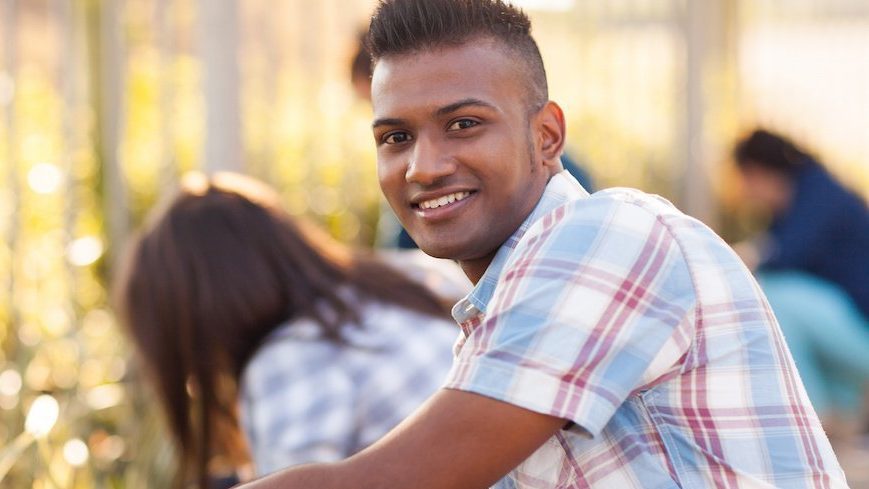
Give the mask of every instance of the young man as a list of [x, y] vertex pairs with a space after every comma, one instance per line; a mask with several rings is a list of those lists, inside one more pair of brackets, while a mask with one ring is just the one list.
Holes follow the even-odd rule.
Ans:
[[414, 415], [375, 445], [338, 464], [306, 466], [269, 476], [250, 487], [315, 488], [526, 488], [845, 487], [844, 477], [797, 376], [774, 319], [749, 272], [716, 234], [659, 198], [624, 189], [588, 195], [559, 165], [565, 132], [562, 110], [548, 99], [544, 69], [525, 14], [497, 0], [385, 0], [372, 19], [369, 39], [376, 65], [373, 80], [374, 129], [381, 186], [392, 208], [421, 249], [432, 255], [456, 259], [477, 287], [453, 309], [463, 333], [447, 385]]

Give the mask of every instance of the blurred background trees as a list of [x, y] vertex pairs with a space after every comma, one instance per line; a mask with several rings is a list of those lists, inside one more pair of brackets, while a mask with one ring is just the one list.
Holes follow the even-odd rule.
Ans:
[[[184, 171], [234, 169], [252, 174], [279, 188], [290, 211], [316, 219], [340, 240], [365, 245], [373, 242], [379, 204], [368, 105], [354, 97], [348, 74], [356, 39], [374, 3], [370, 0], [245, 0], [0, 0], [0, 234], [0, 474], [2, 487], [165, 487], [174, 456], [151, 393], [141, 386], [142, 373], [113, 317], [106, 288], [127, 235]], [[818, 152], [833, 172], [865, 196], [869, 193], [869, 3], [861, 0], [526, 0], [548, 69], [552, 98], [562, 104], [568, 119], [569, 152], [592, 173], [599, 187], [626, 185], [661, 194], [733, 239], [743, 238], [752, 224], [740, 217], [734, 180], [728, 170], [729, 143], [742, 131], [759, 123], [785, 132]], [[44, 393], [58, 404], [55, 422], [51, 405]]]

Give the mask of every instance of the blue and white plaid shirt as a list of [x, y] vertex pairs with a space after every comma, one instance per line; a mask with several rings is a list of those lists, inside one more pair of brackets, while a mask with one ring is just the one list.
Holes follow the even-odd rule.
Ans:
[[274, 332], [256, 353], [244, 371], [240, 388], [240, 421], [249, 444], [256, 471], [260, 475], [301, 463], [339, 461], [359, 451], [376, 441], [411, 413], [441, 386], [452, 361], [451, 348], [457, 336], [456, 325], [448, 319], [437, 319], [398, 307], [369, 301], [361, 306], [362, 327], [347, 326], [345, 335], [353, 346], [339, 345], [319, 338], [317, 326], [311, 320], [303, 319], [283, 326]]
[[777, 324], [754, 278], [728, 246], [703, 224], [679, 212], [665, 200], [627, 189], [612, 189], [589, 196], [572, 177], [562, 173], [553, 177], [535, 211], [501, 248], [473, 292], [453, 309], [466, 337], [456, 345], [457, 358], [446, 387], [477, 393], [575, 423], [557, 434], [495, 486], [500, 489], [659, 488], [846, 488], [844, 475], [806, 395]]

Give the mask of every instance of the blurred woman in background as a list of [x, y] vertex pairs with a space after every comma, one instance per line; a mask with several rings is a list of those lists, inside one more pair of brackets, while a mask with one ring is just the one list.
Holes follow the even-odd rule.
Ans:
[[430, 291], [367, 254], [352, 252], [290, 217], [279, 207], [277, 195], [263, 184], [244, 176], [224, 174], [208, 179], [201, 175], [185, 179], [180, 192], [136, 239], [115, 288], [122, 319], [149, 368], [182, 456], [179, 482], [195, 477], [200, 488], [209, 487], [209, 473], [220, 467], [240, 468], [250, 459], [259, 475], [299, 463], [341, 460], [371, 444], [397, 424], [439, 387], [451, 363], [451, 346], [457, 333], [442, 304]]
[[861, 197], [838, 182], [818, 161], [784, 137], [759, 128], [737, 143], [734, 154], [749, 204], [767, 214], [772, 220], [764, 241], [759, 242], [756, 266], [761, 270], [800, 270], [837, 285], [847, 293], [865, 317], [869, 317], [869, 219], [866, 203]]
[[734, 157], [741, 178], [747, 204], [770, 217], [768, 231], [748, 246], [737, 247], [747, 264], [756, 269], [759, 281], [779, 321], [812, 402], [833, 436], [854, 430], [854, 424], [862, 423], [860, 410], [864, 387], [869, 381], [869, 212], [862, 198], [839, 183], [818, 161], [785, 137], [759, 128], [736, 143]]

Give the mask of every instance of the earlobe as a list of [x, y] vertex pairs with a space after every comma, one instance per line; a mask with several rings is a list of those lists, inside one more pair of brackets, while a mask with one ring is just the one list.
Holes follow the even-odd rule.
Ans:
[[545, 164], [556, 164], [560, 166], [560, 156], [564, 147], [566, 126], [562, 109], [553, 101], [548, 101], [544, 107], [538, 112], [537, 117], [538, 135], [540, 146], [541, 155]]

